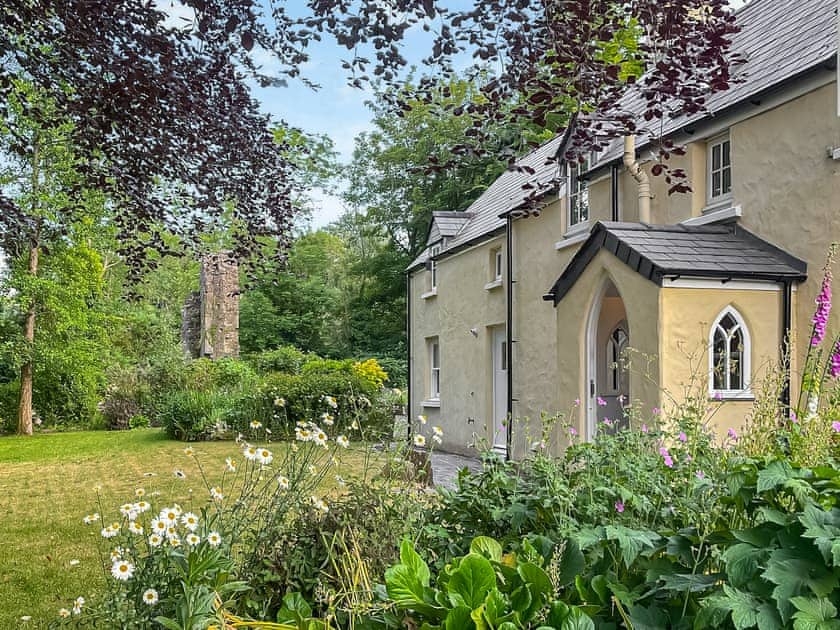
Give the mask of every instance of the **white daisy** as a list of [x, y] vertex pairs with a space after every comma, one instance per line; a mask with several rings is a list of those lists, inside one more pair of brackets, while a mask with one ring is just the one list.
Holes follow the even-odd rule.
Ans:
[[325, 501], [312, 495], [311, 500], [313, 507], [317, 510], [325, 513], [329, 511], [329, 509]]
[[73, 611], [72, 609], [73, 614], [78, 615], [81, 613], [81, 610], [85, 603], [85, 598], [79, 595], [74, 601]]
[[194, 532], [198, 528], [199, 524], [199, 517], [191, 512], [187, 512], [181, 516], [181, 522], [189, 531]]
[[433, 434], [439, 437], [443, 437], [443, 431], [441, 427], [439, 426], [432, 426]]
[[144, 500], [141, 500], [134, 504], [135, 511], [139, 513], [144, 513], [151, 508], [151, 504]]
[[326, 412], [324, 412], [321, 416], [321, 420], [328, 426], [332, 426], [334, 423], [334, 417], [330, 414]]
[[181, 545], [181, 541], [180, 537], [176, 535], [172, 535], [169, 539], [169, 543], [172, 548], [176, 548], [180, 546]]
[[355, 430], [359, 430], [360, 426], [357, 420], [354, 419], [351, 424], [351, 429]]
[[148, 537], [148, 542], [151, 547], [159, 547], [163, 541], [163, 537], [157, 533], [153, 533]]
[[144, 532], [144, 528], [136, 523], [136, 521], [130, 521], [128, 527], [129, 531], [137, 535], [142, 535]]
[[250, 422], [250, 427], [253, 429], [258, 429], [262, 427], [262, 423], [258, 420], [254, 420]]
[[121, 581], [126, 581], [132, 577], [135, 568], [133, 564], [125, 560], [119, 560], [114, 562], [111, 569], [111, 573], [114, 578]]
[[120, 506], [119, 510], [120, 514], [126, 517], [130, 519], [128, 520], [133, 520], [132, 516], [135, 516], [134, 504], [127, 503]]
[[258, 454], [258, 448], [251, 446], [246, 446], [243, 451], [243, 454], [246, 460], [251, 461], [256, 461]]
[[71, 559], [69, 562], [70, 567], [77, 566], [80, 564], [80, 561], [77, 559]]
[[100, 517], [98, 513], [93, 513], [95, 514], [87, 515], [83, 518], [83, 522], [87, 525], [89, 525], [99, 520]]
[[212, 499], [217, 501], [221, 501], [224, 499], [224, 495], [220, 487], [212, 487], [210, 490], [210, 494]]
[[286, 476], [281, 475], [277, 477], [278, 486], [279, 486], [281, 490], [287, 490], [290, 485], [290, 481]]
[[416, 434], [414, 437], [414, 445], [418, 447], [422, 447], [425, 446], [426, 442], [426, 437], [421, 434]]
[[218, 532], [212, 531], [207, 535], [206, 539], [208, 544], [212, 547], [216, 547], [220, 545], [222, 541], [220, 534]]
[[177, 524], [177, 522], [180, 510], [178, 510], [173, 507], [167, 507], [162, 510], [159, 515], [159, 519], [165, 523], [167, 527]]
[[101, 537], [108, 539], [117, 536], [118, 532], [118, 528], [114, 529], [112, 525], [109, 525], [101, 530]]
[[334, 409], [336, 409], [338, 406], [336, 398], [332, 396], [326, 396], [325, 395], [324, 400], [328, 405]]
[[267, 449], [263, 448], [258, 450], [257, 455], [257, 461], [262, 465], [266, 465], [270, 464], [273, 459], [273, 454]]
[[336, 443], [340, 446], [344, 448], [348, 448], [349, 444], [349, 442], [348, 438], [344, 435], [341, 435], [336, 438]]
[[286, 402], [284, 398], [280, 397], [274, 399], [274, 405], [280, 407], [284, 407]]
[[144, 488], [137, 488], [135, 491], [135, 495], [137, 498], [141, 498], [146, 495], [145, 494], [146, 492]]
[[157, 591], [153, 588], [149, 588], [143, 592], [142, 599], [144, 603], [149, 606], [155, 605], [159, 600], [159, 596]]
[[187, 534], [186, 540], [187, 544], [194, 547], [194, 546], [198, 545], [201, 541], [200, 537], [194, 533]]
[[421, 425], [425, 425], [428, 421], [427, 416], [421, 414], [417, 416], [417, 420], [419, 421]]
[[66, 618], [70, 617], [71, 613], [70, 610], [69, 610], [65, 608], [61, 608], [58, 613], [59, 617], [62, 618]]
[[235, 472], [236, 468], [236, 463], [232, 458], [228, 457], [227, 459], [226, 457], [226, 470], [229, 472]]
[[323, 431], [319, 430], [314, 434], [313, 441], [319, 446], [326, 446], [327, 444], [328, 437]]
[[184, 455], [189, 457], [195, 455], [195, 450], [191, 447], [189, 446], [183, 449], [183, 451]]
[[168, 527], [167, 522], [160, 518], [156, 518], [151, 521], [151, 527], [152, 531], [156, 533], [161, 535], [165, 534]]

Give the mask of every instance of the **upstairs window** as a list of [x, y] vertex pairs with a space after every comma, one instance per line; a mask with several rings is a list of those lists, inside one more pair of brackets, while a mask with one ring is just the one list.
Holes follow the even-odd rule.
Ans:
[[728, 135], [711, 140], [707, 145], [708, 163], [708, 201], [712, 203], [726, 198], [731, 195], [732, 183], [730, 139]]
[[589, 203], [588, 182], [583, 178], [583, 174], [589, 169], [591, 159], [587, 158], [583, 163], [567, 164], [568, 206], [568, 223], [570, 227], [587, 222], [589, 219]]
[[496, 281], [501, 281], [503, 274], [503, 257], [501, 248], [497, 248], [493, 250], [492, 258], [491, 256], [493, 267], [493, 274], [492, 279]]
[[430, 287], [432, 291], [436, 290], [437, 286], [437, 261], [434, 260], [434, 257], [440, 253], [440, 245], [436, 245], [431, 248], [430, 259]]
[[750, 369], [750, 342], [749, 333], [742, 317], [733, 307], [727, 307], [718, 317], [711, 329], [709, 354], [710, 360], [710, 393], [716, 397], [737, 397], [748, 393]]

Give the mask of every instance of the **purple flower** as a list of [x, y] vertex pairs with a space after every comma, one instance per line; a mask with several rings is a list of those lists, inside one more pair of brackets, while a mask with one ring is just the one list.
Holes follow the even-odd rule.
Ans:
[[830, 365], [829, 369], [831, 378], [837, 379], [836, 378], [840, 377], [840, 339], [839, 337], [835, 344], [832, 354], [830, 358]]
[[579, 407], [581, 402], [579, 398], [576, 398], [574, 401], [574, 405], [575, 407]]
[[798, 422], [798, 418], [796, 413], [794, 410], [790, 410], [790, 419], [792, 423], [797, 424]]
[[618, 513], [623, 513], [625, 508], [624, 503], [620, 500], [615, 502], [615, 508]]
[[705, 478], [705, 475], [703, 471], [701, 470], [697, 470], [695, 474], [696, 478], [701, 480]]
[[840, 421], [836, 421], [832, 422], [832, 428], [835, 432], [840, 433]]
[[571, 436], [575, 436], [578, 434], [577, 430], [573, 427], [569, 427], [568, 431]]
[[601, 396], [597, 397], [596, 401], [599, 406], [607, 406], [607, 403]]
[[829, 268], [827, 266], [825, 272], [820, 292], [815, 300], [817, 307], [812, 320], [814, 327], [811, 342], [812, 347], [819, 345], [825, 337], [826, 331], [826, 327], [831, 308], [831, 288], [832, 276]]
[[719, 391], [714, 393], [713, 398], [718, 401], [722, 400], [723, 397], [721, 391], [720, 393]]
[[657, 407], [653, 407], [652, 410], [653, 415], [657, 415], [661, 414], [661, 409]]
[[666, 447], [660, 447], [659, 450], [659, 454], [663, 457], [665, 457], [669, 456], [669, 453]]
[[666, 467], [672, 468], [674, 463], [672, 458], [668, 455], [663, 458], [664, 463]]
[[604, 417], [603, 422], [606, 426], [612, 426], [612, 421], [608, 418]]
[[734, 429], [730, 428], [727, 433], [728, 437], [732, 439], [733, 441], [737, 441], [738, 439], [737, 433]]
[[686, 436], [685, 432], [681, 431], [678, 436], [678, 439], [682, 442], [687, 442], [687, 434]]
[[646, 423], [643, 423], [641, 427], [641, 432], [643, 433], [647, 433], [649, 429]]
[[687, 462], [689, 462], [693, 461], [693, 457], [689, 454], [688, 455], [687, 453], [685, 458]]

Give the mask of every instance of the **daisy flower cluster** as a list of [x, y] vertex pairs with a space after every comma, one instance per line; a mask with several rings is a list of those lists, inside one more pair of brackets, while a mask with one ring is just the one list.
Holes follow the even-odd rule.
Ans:
[[[439, 426], [433, 426], [432, 431], [431, 440], [438, 445], [442, 443], [443, 435], [443, 429]], [[426, 446], [427, 442], [426, 436], [419, 432], [414, 435], [413, 442], [415, 446], [421, 448]], [[423, 426], [427, 425], [429, 419], [424, 415], [418, 415], [417, 419], [420, 425]]]

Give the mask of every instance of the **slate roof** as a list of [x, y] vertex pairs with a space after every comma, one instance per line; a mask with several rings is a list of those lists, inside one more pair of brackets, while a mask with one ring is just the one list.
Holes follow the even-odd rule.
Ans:
[[719, 226], [652, 225], [641, 223], [597, 222], [589, 236], [544, 298], [557, 304], [571, 288], [601, 248], [609, 251], [632, 269], [660, 286], [666, 277], [695, 277], [723, 279], [747, 279], [773, 281], [803, 281], [807, 276], [807, 264], [737, 225]]
[[[791, 79], [833, 58], [837, 51], [837, 0], [753, 0], [736, 12], [740, 32], [733, 35], [731, 50], [740, 53], [747, 61], [733, 69], [734, 77], [744, 79], [727, 90], [715, 93], [707, 99], [708, 112], [701, 112], [690, 116], [682, 115], [664, 122], [662, 136], [674, 133], [688, 124], [717, 114], [787, 80]], [[604, 153], [593, 170], [622, 156], [623, 140], [618, 138]], [[636, 92], [630, 92], [619, 107], [631, 112], [641, 111], [642, 97]], [[647, 142], [640, 136], [637, 141], [637, 150]]]
[[433, 214], [433, 221], [437, 226], [441, 237], [454, 237], [474, 215], [470, 212], [436, 211]]
[[[517, 165], [533, 168], [536, 173], [529, 175], [509, 170], [498, 177], [468, 209], [471, 219], [447, 245], [443, 253], [471, 245], [474, 241], [504, 228], [505, 220], [501, 215], [515, 208], [521, 204], [526, 192], [522, 187], [526, 182], [534, 183], [545, 193], [557, 188], [559, 183], [557, 162], [551, 161], [561, 141], [559, 136], [548, 141], [533, 151], [517, 161]], [[422, 265], [428, 258], [428, 252], [424, 251], [409, 267], [410, 270]], [[464, 213], [445, 213], [449, 215], [459, 215]]]
[[[734, 70], [736, 76], [743, 77], [744, 81], [710, 97], [707, 102], [708, 112], [666, 120], [663, 129], [665, 135], [679, 131], [687, 125], [719, 114], [764, 92], [778, 88], [781, 84], [831, 60], [837, 51], [837, 0], [754, 0], [737, 11], [737, 22], [742, 30], [732, 36], [732, 49], [746, 58], [747, 62]], [[557, 163], [546, 161], [553, 157], [562, 141], [559, 135], [518, 160], [519, 164], [530, 166], [537, 172], [533, 175], [509, 171], [503, 173], [467, 210], [474, 216], [447, 245], [438, 257], [442, 257], [501, 232], [505, 222], [500, 216], [516, 207], [525, 195], [522, 185], [533, 182], [545, 192], [561, 192]], [[596, 170], [621, 157], [623, 141], [619, 138], [603, 154], [592, 170]], [[623, 109], [638, 111], [641, 101], [636, 93], [628, 93], [623, 102]], [[429, 257], [425, 250], [409, 267], [409, 271], [423, 265]], [[637, 140], [637, 149], [644, 147], [646, 140], [640, 136]]]

